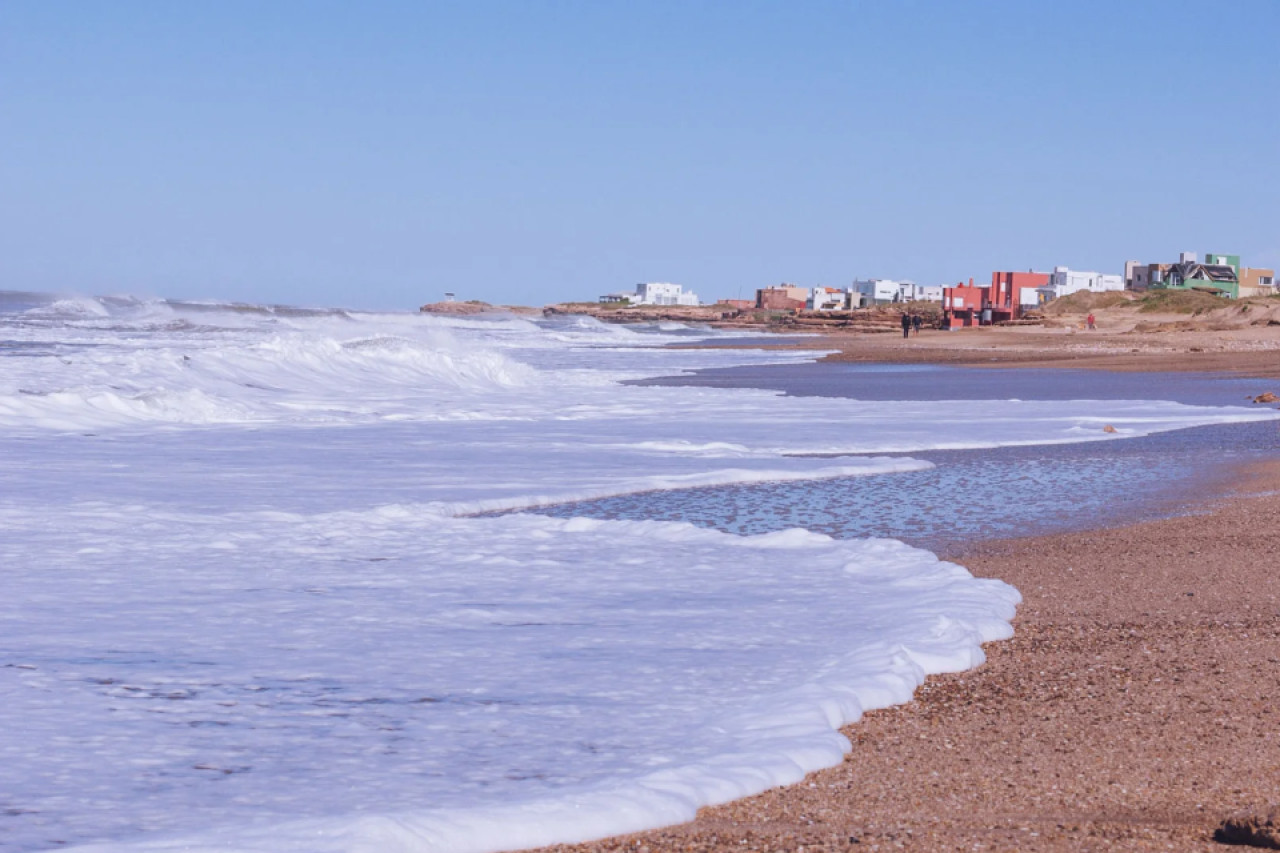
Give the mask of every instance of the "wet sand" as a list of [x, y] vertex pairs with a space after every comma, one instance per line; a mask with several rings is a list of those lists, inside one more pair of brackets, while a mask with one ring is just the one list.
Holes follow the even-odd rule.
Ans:
[[[1113, 529], [988, 543], [949, 556], [980, 576], [999, 577], [1017, 586], [1024, 595], [1012, 639], [987, 646], [988, 663], [967, 673], [930, 678], [910, 704], [871, 713], [844, 731], [854, 746], [841, 766], [810, 775], [803, 783], [702, 811], [694, 823], [583, 845], [554, 847], [555, 852], [897, 849], [936, 850], [1214, 850], [1213, 831], [1225, 817], [1280, 801], [1280, 513], [1280, 494], [1228, 498], [1200, 517], [1169, 519]], [[1256, 466], [1243, 487], [1254, 492], [1280, 490], [1280, 462]]]
[[[961, 563], [977, 576], [1001, 578], [1023, 593], [1013, 639], [987, 646], [987, 663], [967, 673], [931, 677], [908, 705], [873, 712], [843, 730], [854, 746], [840, 766], [812, 774], [799, 784], [701, 811], [693, 823], [585, 844], [546, 848], [561, 853], [616, 851], [1077, 850], [1223, 850], [1212, 835], [1224, 819], [1244, 813], [1265, 814], [1280, 798], [1280, 460], [1254, 464], [1240, 474], [1235, 495], [1212, 502], [1201, 515], [1106, 528], [1107, 518], [1083, 532], [984, 542], [941, 556]], [[1182, 370], [1168, 353], [1082, 353], [1017, 344], [997, 345], [999, 364], [1115, 368], [1117, 358], [1134, 370]], [[1280, 353], [1267, 349], [1220, 352], [1211, 368], [1204, 361], [1186, 369], [1228, 370], [1259, 377], [1280, 376]], [[902, 340], [861, 336], [840, 356], [846, 360], [902, 361]], [[923, 361], [977, 365], [986, 353], [949, 346], [954, 362], [939, 358], [924, 335], [911, 341]], [[829, 349], [832, 335], [812, 342]]]
[[1120, 371], [1187, 371], [1236, 373], [1257, 377], [1280, 378], [1280, 327], [1256, 327], [1229, 330], [1150, 333], [1107, 331], [1088, 332], [1035, 326], [975, 328], [946, 332], [929, 329], [908, 339], [892, 334], [833, 333], [799, 338], [785, 345], [792, 348], [837, 350], [827, 361], [921, 363], [982, 367], [1060, 367]]
[[1121, 328], [1080, 331], [1072, 327], [1020, 326], [968, 328], [951, 331], [926, 329], [905, 339], [898, 333], [876, 333], [830, 330], [819, 333], [800, 334], [717, 342], [715, 346], [759, 347], [765, 340], [782, 349], [819, 350], [833, 351], [823, 361], [943, 365], [977, 367], [1070, 368], [1130, 372], [1222, 372], [1262, 378], [1280, 378], [1280, 325], [1255, 327], [1149, 332]]

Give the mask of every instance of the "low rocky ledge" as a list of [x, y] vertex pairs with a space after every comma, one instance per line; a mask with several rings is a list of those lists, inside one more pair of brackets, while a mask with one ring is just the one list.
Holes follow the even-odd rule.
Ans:
[[[620, 305], [604, 303], [561, 303], [543, 308], [544, 315], [575, 314], [591, 316], [608, 323], [636, 323], [675, 322], [707, 325], [717, 327], [755, 328], [778, 332], [792, 331], [807, 332], [837, 331], [848, 332], [883, 332], [899, 330], [902, 308], [885, 306], [847, 311], [833, 311], [740, 309], [732, 305], [720, 304], [697, 306]], [[934, 318], [926, 318], [926, 325], [932, 325]]]
[[426, 304], [420, 307], [419, 312], [424, 313], [459, 316], [468, 316], [493, 313], [536, 314], [542, 313], [541, 309], [524, 306], [496, 305], [477, 300], [471, 300], [462, 302], [438, 302]]
[[[897, 332], [900, 328], [902, 306], [882, 306], [846, 311], [776, 310], [742, 309], [726, 304], [691, 306], [625, 305], [591, 302], [559, 303], [540, 308], [521, 306], [498, 306], [472, 299], [464, 302], [437, 302], [421, 306], [420, 312], [442, 315], [467, 316], [495, 313], [512, 313], [524, 315], [588, 315], [606, 323], [631, 324], [669, 322], [728, 328], [750, 328], [781, 332]], [[923, 311], [927, 327], [936, 325], [936, 318]]]
[[666, 306], [646, 305], [620, 306], [615, 304], [585, 303], [561, 303], [545, 307], [542, 312], [547, 315], [560, 315], [571, 314], [592, 316], [604, 322], [615, 323], [679, 322], [686, 323], [715, 323], [736, 319], [743, 313], [732, 307], [722, 305], [700, 306]]

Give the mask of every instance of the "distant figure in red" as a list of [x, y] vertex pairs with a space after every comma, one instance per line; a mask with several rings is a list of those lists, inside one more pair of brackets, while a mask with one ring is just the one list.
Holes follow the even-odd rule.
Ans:
[[1096, 330], [1096, 320], [1095, 316], [1092, 312], [1087, 315], [1086, 322], [1087, 330]]
[[912, 325], [911, 316], [905, 312], [901, 316], [901, 325], [904, 339], [909, 337]]

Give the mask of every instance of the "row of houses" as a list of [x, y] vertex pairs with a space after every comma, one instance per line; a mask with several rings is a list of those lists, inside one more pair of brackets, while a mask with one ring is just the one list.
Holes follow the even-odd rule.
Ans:
[[1137, 261], [1126, 261], [1124, 277], [1126, 288], [1134, 290], [1161, 289], [1189, 289], [1210, 293], [1232, 299], [1274, 295], [1276, 290], [1274, 269], [1243, 267], [1239, 255], [1206, 254], [1203, 261], [1198, 261], [1194, 252], [1183, 252], [1176, 263], [1143, 264]]
[[[743, 310], [780, 310], [844, 311], [879, 305], [924, 301], [941, 303], [944, 325], [950, 328], [1017, 320], [1024, 312], [1071, 293], [1159, 289], [1197, 290], [1232, 299], [1276, 293], [1275, 275], [1272, 269], [1242, 267], [1238, 255], [1206, 254], [1201, 262], [1193, 252], [1183, 252], [1176, 263], [1143, 264], [1137, 261], [1126, 261], [1123, 275], [1075, 270], [1059, 265], [1050, 272], [993, 271], [989, 284], [975, 284], [974, 279], [952, 285], [926, 286], [907, 280], [878, 279], [854, 280], [849, 287], [804, 287], [788, 283], [757, 289], [754, 300], [724, 299], [718, 302]], [[600, 297], [601, 303], [680, 306], [701, 305], [698, 295], [676, 283], [639, 283], [633, 292], [617, 292]]]
[[967, 284], [927, 286], [907, 280], [873, 279], [855, 281], [847, 288], [816, 287], [803, 288], [789, 283], [757, 290], [755, 302], [742, 305], [765, 310], [796, 310], [841, 311], [880, 305], [921, 301], [935, 302], [964, 311], [975, 306], [993, 308], [997, 315], [1017, 315], [1024, 309], [1037, 306], [1060, 296], [1081, 290], [1103, 291], [1124, 289], [1121, 276], [1072, 270], [1066, 267], [1056, 267], [1053, 273], [1023, 272], [993, 272], [990, 285], [975, 285], [973, 278]]
[[1205, 292], [1229, 299], [1275, 294], [1277, 290], [1273, 269], [1242, 267], [1239, 256], [1208, 254], [1199, 262], [1194, 253], [1183, 253], [1177, 263], [1144, 265], [1135, 261], [1126, 262], [1124, 275], [1076, 270], [1059, 265], [1050, 272], [995, 271], [988, 284], [976, 284], [973, 279], [953, 285], [921, 286], [913, 282], [878, 279], [853, 282], [849, 288], [818, 287], [807, 289], [787, 284], [757, 290], [755, 304], [745, 303], [739, 307], [772, 310], [840, 311], [876, 305], [921, 301], [940, 302], [945, 329], [1018, 320], [1024, 312], [1064, 296], [1083, 291], [1098, 293], [1123, 290], [1180, 289]]
[[924, 300], [941, 301], [943, 286], [922, 286], [910, 281], [899, 281], [888, 279], [855, 280], [848, 288], [817, 287], [807, 288], [787, 283], [757, 290], [755, 301], [724, 300], [738, 307], [751, 307], [764, 310], [801, 310], [840, 311], [880, 304], [899, 303]]

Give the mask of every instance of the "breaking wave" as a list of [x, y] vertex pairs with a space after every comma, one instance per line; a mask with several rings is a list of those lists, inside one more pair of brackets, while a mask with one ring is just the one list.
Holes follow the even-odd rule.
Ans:
[[354, 317], [343, 312], [295, 312], [210, 306], [192, 310], [189, 305], [121, 300], [57, 299], [14, 315], [0, 315], [0, 338], [23, 359], [0, 359], [0, 426], [66, 430], [155, 422], [191, 424], [297, 420], [329, 423], [380, 415], [446, 417], [458, 407], [474, 409], [477, 400], [540, 384], [541, 374], [489, 342], [460, 339], [446, 324], [429, 317], [369, 315]]

